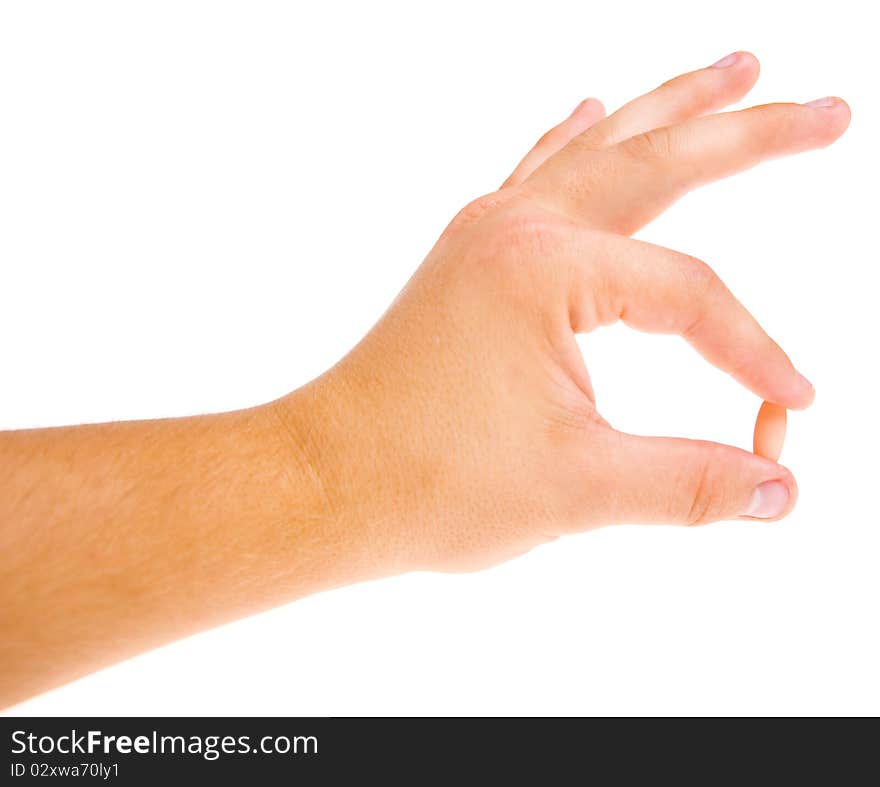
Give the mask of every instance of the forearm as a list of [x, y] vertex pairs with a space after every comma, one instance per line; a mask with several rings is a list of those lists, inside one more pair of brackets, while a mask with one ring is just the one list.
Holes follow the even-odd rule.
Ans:
[[0, 707], [167, 641], [312, 592], [365, 577], [364, 543], [349, 520], [337, 518], [310, 454], [321, 439], [316, 433], [305, 434], [312, 416], [301, 411], [296, 393], [279, 404], [222, 415], [0, 433], [0, 468], [4, 477], [0, 506]]

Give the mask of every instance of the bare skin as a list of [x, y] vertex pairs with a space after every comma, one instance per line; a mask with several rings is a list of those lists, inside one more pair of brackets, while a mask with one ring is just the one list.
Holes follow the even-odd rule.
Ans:
[[706, 358], [763, 399], [792, 410], [811, 404], [813, 388], [705, 263], [628, 237], [692, 188], [775, 157], [830, 144], [844, 132], [851, 117], [845, 101], [830, 98], [814, 105], [776, 104], [713, 115], [746, 94], [759, 75], [755, 57], [740, 52], [727, 62], [678, 77], [608, 116], [596, 100], [587, 100], [539, 141], [498, 191], [472, 202], [455, 218], [389, 310], [358, 346], [326, 374], [280, 400], [245, 411], [191, 418], [0, 433], [0, 704], [5, 706], [165, 642], [328, 588], [413, 570], [472, 570], [498, 563], [560, 536], [620, 522], [700, 524], [726, 519], [778, 519], [790, 513], [798, 492], [791, 472], [774, 461], [730, 446], [690, 440], [635, 436], [614, 430], [596, 410], [591, 381], [574, 335], [620, 320], [639, 330], [680, 334]]

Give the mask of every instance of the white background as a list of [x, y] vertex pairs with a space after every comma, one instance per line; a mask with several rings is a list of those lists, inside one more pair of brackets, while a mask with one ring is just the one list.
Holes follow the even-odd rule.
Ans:
[[[0, 426], [9, 428], [222, 411], [273, 399], [323, 371], [350, 348], [381, 314], [459, 206], [497, 186], [539, 134], [592, 94], [612, 108], [680, 72], [705, 65], [736, 49], [750, 49], [763, 61], [763, 75], [748, 102], [844, 96], [854, 109], [851, 130], [833, 147], [760, 168], [687, 197], [640, 236], [707, 259], [818, 387], [814, 408], [791, 416], [783, 460], [798, 476], [802, 496], [794, 515], [781, 524], [725, 524], [699, 529], [623, 527], [565, 539], [497, 569], [467, 576], [413, 575], [320, 595], [144, 655], [17, 707], [18, 714], [725, 714], [880, 713], [877, 343], [878, 81], [875, 28], [869, 2], [677, 2], [385, 3], [151, 2], [3, 2], [0, 9]], [[616, 326], [582, 340], [603, 415], [628, 431], [704, 437], [748, 447], [759, 402], [673, 337], [647, 337]]]

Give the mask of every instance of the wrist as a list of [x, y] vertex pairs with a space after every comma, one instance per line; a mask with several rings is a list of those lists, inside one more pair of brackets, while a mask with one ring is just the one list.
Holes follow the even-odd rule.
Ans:
[[296, 528], [303, 544], [317, 548], [323, 556], [323, 564], [314, 568], [325, 588], [401, 573], [411, 568], [394, 534], [393, 522], [398, 522], [393, 505], [393, 470], [380, 440], [373, 437], [373, 422], [353, 384], [345, 375], [334, 369], [292, 393], [264, 406], [274, 425], [283, 477], [287, 480], [282, 493], [294, 514], [291, 525]]

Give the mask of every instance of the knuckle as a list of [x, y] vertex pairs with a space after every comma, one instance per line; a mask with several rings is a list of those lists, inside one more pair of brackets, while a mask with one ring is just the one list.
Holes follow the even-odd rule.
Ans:
[[545, 147], [553, 145], [559, 135], [559, 131], [558, 127], [554, 127], [542, 134], [533, 147], [536, 149], [541, 149]]
[[468, 256], [466, 263], [472, 275], [498, 293], [505, 293], [504, 298], [512, 298], [528, 311], [535, 309], [535, 292], [556, 286], [562, 277], [555, 263], [557, 259], [560, 240], [557, 223], [550, 217], [527, 210], [508, 211], [504, 210], [494, 219], [490, 228], [483, 232], [478, 253]]
[[620, 143], [621, 149], [630, 156], [642, 161], [648, 161], [665, 160], [673, 154], [673, 136], [668, 128], [662, 127], [635, 135]]
[[683, 289], [688, 293], [688, 297], [691, 307], [682, 316], [688, 318], [689, 322], [681, 327], [681, 335], [690, 339], [697, 331], [707, 313], [712, 309], [725, 288], [719, 277], [709, 265], [700, 259], [684, 255], [682, 261]]
[[709, 264], [700, 259], [686, 255], [684, 258], [684, 265], [686, 281], [692, 291], [696, 291], [703, 295], [715, 292], [721, 284], [720, 279]]
[[482, 196], [472, 201], [463, 207], [456, 215], [451, 222], [450, 227], [459, 228], [473, 223], [489, 214], [501, 204], [503, 200], [497, 192]]
[[515, 188], [484, 195], [474, 200], [459, 211], [445, 231], [443, 236], [450, 237], [469, 231], [478, 225], [480, 236], [479, 243], [470, 243], [469, 248], [480, 253], [461, 255], [473, 261], [492, 262], [493, 268], [506, 260], [520, 259], [527, 255], [536, 260], [558, 248], [562, 222], [554, 214], [537, 207], [522, 199]]
[[700, 460], [700, 464], [688, 485], [688, 491], [684, 498], [687, 508], [684, 518], [684, 525], [691, 527], [699, 526], [721, 519], [726, 509], [727, 498], [721, 470], [724, 466], [722, 451], [718, 448], [712, 448], [705, 457]]
[[[556, 222], [540, 213], [532, 211], [518, 211], [509, 213], [500, 219], [496, 239], [500, 246], [499, 251], [514, 250], [519, 257], [526, 256], [535, 260], [545, 259], [551, 254], [557, 243], [558, 234]], [[512, 256], [508, 254], [502, 256]]]

